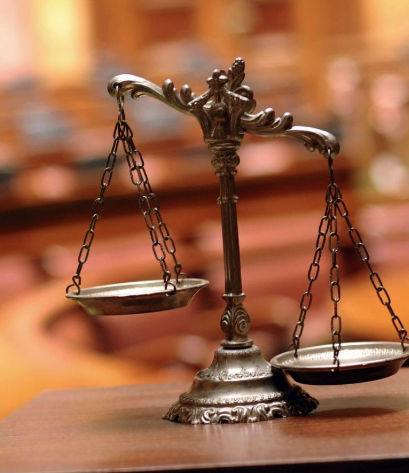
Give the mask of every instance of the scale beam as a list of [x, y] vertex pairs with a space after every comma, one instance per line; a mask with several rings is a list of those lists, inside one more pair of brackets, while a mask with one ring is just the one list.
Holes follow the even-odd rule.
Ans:
[[329, 149], [333, 158], [339, 153], [339, 144], [337, 139], [329, 132], [311, 127], [293, 126], [293, 116], [288, 112], [277, 118], [274, 109], [268, 108], [256, 114], [251, 113], [257, 105], [251, 88], [241, 84], [245, 77], [244, 70], [245, 66], [242, 58], [237, 58], [229, 69], [227, 74], [222, 70], [215, 70], [212, 76], [207, 81], [209, 89], [198, 97], [194, 93], [188, 85], [183, 85], [180, 91], [174, 87], [173, 80], [166, 79], [161, 87], [143, 78], [134, 75], [122, 74], [114, 77], [108, 84], [108, 92], [112, 97], [117, 97], [117, 87], [120, 87], [122, 95], [130, 94], [133, 99], [146, 95], [157, 99], [169, 106], [185, 114], [195, 117], [199, 122], [203, 131], [205, 141], [214, 138], [219, 139], [223, 138], [241, 142], [245, 132], [253, 135], [268, 137], [288, 137], [299, 141], [310, 151], [317, 150], [326, 157]]

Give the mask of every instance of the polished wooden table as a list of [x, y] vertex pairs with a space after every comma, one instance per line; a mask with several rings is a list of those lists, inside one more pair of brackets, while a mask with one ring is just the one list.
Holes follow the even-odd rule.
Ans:
[[188, 386], [184, 384], [150, 385], [53, 391], [42, 393], [0, 423], [0, 473], [93, 472], [189, 471], [258, 472], [341, 472], [370, 471], [409, 472], [409, 368], [404, 368], [395, 376], [379, 381], [357, 385], [322, 387], [310, 386], [307, 391], [321, 400], [319, 408], [309, 416], [287, 418], [253, 424], [200, 425], [196, 426], [172, 423], [161, 419], [168, 406]]

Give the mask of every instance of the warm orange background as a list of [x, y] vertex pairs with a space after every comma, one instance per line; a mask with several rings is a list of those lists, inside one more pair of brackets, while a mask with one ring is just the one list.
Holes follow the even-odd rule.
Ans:
[[[44, 389], [190, 380], [198, 369], [208, 366], [222, 336], [218, 322], [223, 309], [223, 273], [217, 184], [198, 123], [151, 99], [126, 100], [127, 119], [135, 132], [135, 140], [144, 155], [151, 182], [162, 203], [162, 213], [175, 240], [179, 257], [189, 275], [210, 279], [210, 287], [200, 293], [189, 308], [164, 313], [90, 319], [63, 296], [75, 268], [78, 251], [88, 225], [92, 201], [97, 197], [117, 112], [115, 100], [106, 93], [106, 83], [117, 73], [131, 73], [160, 84], [171, 77], [178, 88], [187, 82], [198, 95], [206, 89], [206, 80], [215, 68], [228, 68], [237, 55], [246, 59], [246, 83], [252, 87], [260, 109], [274, 107], [278, 116], [287, 111], [294, 115], [295, 124], [323, 128], [339, 136], [342, 151], [335, 164], [337, 180], [351, 210], [351, 218], [364, 237], [372, 260], [391, 296], [395, 310], [409, 326], [407, 307], [409, 252], [409, 158], [408, 154], [409, 6], [407, 0], [137, 0], [0, 0], [0, 380], [0, 418]], [[328, 178], [325, 159], [291, 142], [245, 137], [240, 153], [241, 161], [237, 178], [238, 206], [244, 290], [253, 325], [251, 335], [267, 358], [287, 347], [298, 316], [300, 297], [307, 287], [307, 270], [311, 261]], [[160, 269], [152, 256], [149, 237], [138, 209], [123, 157], [118, 163], [108, 195], [104, 216], [98, 225], [90, 258], [83, 272], [84, 286], [160, 277]], [[341, 267], [343, 340], [396, 338], [386, 310], [379, 304], [362, 263], [358, 260], [343, 227]], [[331, 309], [328, 294], [328, 263], [323, 263], [302, 344], [329, 342]]]

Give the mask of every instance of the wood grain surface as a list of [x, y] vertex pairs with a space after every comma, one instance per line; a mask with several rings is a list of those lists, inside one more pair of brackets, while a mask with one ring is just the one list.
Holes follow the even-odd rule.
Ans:
[[173, 423], [160, 419], [167, 408], [188, 385], [182, 384], [148, 385], [52, 391], [42, 393], [0, 423], [0, 473], [84, 472], [199, 471], [306, 472], [371, 471], [409, 471], [409, 369], [405, 368], [393, 377], [374, 382], [356, 385], [323, 387], [313, 386], [306, 387], [308, 392], [320, 399], [320, 405], [316, 411], [305, 417], [295, 417], [251, 424], [200, 425], [196, 426]]

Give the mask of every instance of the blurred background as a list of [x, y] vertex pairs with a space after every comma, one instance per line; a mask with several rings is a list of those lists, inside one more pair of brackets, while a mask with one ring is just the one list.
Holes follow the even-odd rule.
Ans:
[[[218, 325], [224, 308], [224, 282], [217, 180], [197, 122], [152, 99], [126, 100], [125, 109], [152, 184], [161, 201], [161, 212], [176, 243], [179, 259], [190, 276], [210, 279], [210, 286], [199, 293], [188, 308], [146, 315], [91, 318], [65, 298], [65, 289], [76, 269], [78, 252], [89, 224], [92, 202], [99, 194], [101, 176], [111, 144], [117, 113], [116, 101], [107, 95], [106, 85], [113, 76], [122, 73], [136, 74], [160, 85], [170, 77], [178, 88], [187, 82], [198, 95], [206, 90], [206, 80], [215, 68], [227, 69], [238, 55], [246, 59], [246, 84], [252, 87], [260, 110], [272, 106], [278, 115], [291, 111], [296, 125], [317, 127], [333, 132], [341, 142], [341, 153], [335, 163], [335, 174], [354, 223], [362, 235], [371, 256], [371, 261], [389, 292], [396, 313], [409, 325], [406, 297], [409, 286], [409, 116], [409, 2], [401, 0], [115, 0], [0, 0], [0, 379], [0, 418], [45, 389], [191, 380], [198, 369], [208, 367], [223, 335]], [[328, 174], [326, 161], [317, 153], [309, 153], [300, 145], [281, 139], [258, 139], [245, 136], [237, 178], [238, 206], [244, 292], [253, 327], [250, 334], [267, 359], [288, 347], [299, 312], [299, 301], [308, 284], [307, 272], [314, 254], [318, 225], [324, 209]], [[83, 286], [161, 278], [160, 268], [152, 255], [150, 239], [137, 205], [137, 197], [123, 157], [117, 163], [102, 219], [98, 222], [91, 255], [82, 273]], [[397, 339], [387, 310], [378, 302], [364, 264], [359, 260], [342, 225], [340, 312], [343, 318], [343, 340]], [[320, 278], [315, 284], [314, 297], [301, 344], [330, 343], [329, 255], [324, 254]]]

